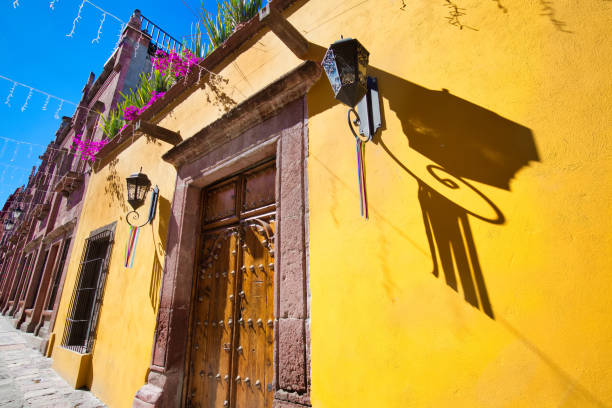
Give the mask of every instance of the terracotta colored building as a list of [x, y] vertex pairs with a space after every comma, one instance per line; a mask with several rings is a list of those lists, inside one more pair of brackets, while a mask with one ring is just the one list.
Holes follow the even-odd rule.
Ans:
[[[7, 241], [13, 245], [3, 253], [6, 260], [2, 263], [0, 294], [0, 308], [4, 314], [12, 316], [14, 325], [24, 331], [32, 332], [39, 337], [41, 351], [47, 351], [47, 340], [55, 322], [55, 315], [65, 279], [65, 266], [72, 253], [74, 231], [80, 217], [87, 188], [91, 164], [82, 158], [73, 142], [75, 135], [86, 141], [97, 141], [103, 139], [103, 132], [99, 126], [100, 116], [115, 106], [119, 99], [121, 92], [126, 93], [137, 86], [139, 73], [150, 70], [155, 49], [150, 38], [140, 35], [139, 29], [145, 21], [137, 9], [122, 34], [121, 41], [97, 78], [91, 73], [83, 89], [83, 96], [72, 117], [64, 117], [54, 139], [40, 158], [42, 162], [30, 177], [28, 185], [18, 194], [19, 198], [17, 205], [23, 213], [15, 222], [15, 227]], [[135, 46], [140, 41], [140, 47]]]

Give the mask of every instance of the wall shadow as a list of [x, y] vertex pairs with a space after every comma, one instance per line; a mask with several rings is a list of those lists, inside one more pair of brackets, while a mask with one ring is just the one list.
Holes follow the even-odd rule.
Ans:
[[[425, 230], [433, 263], [433, 275], [444, 279], [447, 285], [457, 292], [462, 291], [465, 301], [493, 319], [495, 315], [488, 293], [468, 215], [489, 223], [501, 225], [507, 221], [500, 209], [487, 197], [465, 179], [471, 180], [509, 191], [511, 181], [520, 169], [540, 160], [531, 130], [482, 107], [453, 95], [448, 90], [434, 91], [417, 85], [370, 65], [368, 75], [377, 77], [380, 93], [400, 122], [409, 147], [437, 164], [421, 169], [409, 168], [415, 164], [406, 163], [396, 156], [384, 142], [386, 126], [384, 107], [382, 131], [373, 140], [374, 145], [381, 147], [397, 165], [417, 180], [418, 188], [416, 192], [421, 208]], [[322, 79], [311, 90], [309, 98], [309, 115], [314, 116], [338, 104], [326, 79]], [[485, 215], [464, 205], [462, 200], [455, 198], [466, 192], [491, 210]], [[311, 43], [312, 55], [324, 54], [324, 48]]]
[[155, 313], [157, 313], [159, 302], [160, 289], [161, 285], [162, 272], [162, 268], [161, 264], [157, 255], [154, 255], [153, 264], [150, 281], [149, 288], [149, 296], [151, 307]]
[[408, 142], [409, 146], [438, 164], [454, 176], [465, 178], [510, 191], [510, 182], [516, 173], [530, 162], [540, 160], [531, 131], [525, 127], [502, 117], [495, 113], [451, 94], [448, 90], [435, 91], [424, 88], [381, 70], [370, 67], [369, 75], [378, 77], [381, 93], [389, 102], [391, 110], [396, 113]]
[[165, 256], [166, 252], [166, 245], [168, 233], [169, 223], [171, 216], [171, 204], [161, 193], [158, 197], [158, 214], [159, 218], [158, 229], [158, 235], [160, 242], [157, 243], [157, 250], [161, 256]]
[[108, 163], [109, 169], [109, 175], [106, 177], [105, 192], [109, 197], [110, 199], [108, 203], [109, 209], [115, 202], [124, 212], [128, 212], [128, 208], [126, 204], [126, 199], [124, 195], [124, 186], [125, 180], [121, 178], [118, 174], [117, 170], [117, 166], [119, 159], [115, 158]]

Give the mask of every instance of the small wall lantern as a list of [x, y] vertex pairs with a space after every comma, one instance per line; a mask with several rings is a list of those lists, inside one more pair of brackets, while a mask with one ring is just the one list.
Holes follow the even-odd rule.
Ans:
[[330, 46], [325, 55], [322, 62], [323, 68], [327, 75], [335, 95], [335, 98], [352, 108], [363, 98], [367, 91], [367, 81], [366, 72], [368, 64], [369, 52], [355, 39], [346, 38], [335, 42]]
[[8, 220], [4, 223], [4, 227], [5, 231], [10, 231], [14, 229], [15, 224], [12, 220]]
[[135, 223], [139, 218], [139, 214], [136, 210], [142, 206], [146, 200], [146, 196], [152, 184], [146, 174], [142, 173], [142, 167], [139, 172], [133, 174], [126, 178], [128, 198], [128, 202], [134, 210], [127, 213], [126, 220], [130, 226], [140, 228], [153, 220], [155, 213], [159, 191], [157, 186], [154, 187], [148, 219], [141, 225], [134, 225], [130, 219], [131, 217]]
[[[329, 80], [336, 99], [348, 106], [347, 119], [349, 127], [356, 141], [356, 146], [361, 212], [362, 216], [368, 218], [367, 204], [365, 184], [365, 166], [364, 161], [365, 143], [371, 140], [382, 124], [378, 92], [377, 79], [367, 76], [369, 53], [356, 39], [347, 38], [334, 42], [328, 49], [322, 61], [322, 66]], [[359, 126], [358, 132], [354, 131], [353, 125]], [[351, 121], [351, 113], [355, 118]]]
[[139, 172], [135, 173], [126, 178], [127, 185], [128, 201], [134, 211], [141, 207], [144, 203], [146, 196], [151, 185], [151, 183], [146, 174], [140, 172], [143, 169], [141, 168]]
[[21, 215], [23, 212], [23, 211], [20, 207], [16, 207], [12, 212], [13, 217], [17, 220]]

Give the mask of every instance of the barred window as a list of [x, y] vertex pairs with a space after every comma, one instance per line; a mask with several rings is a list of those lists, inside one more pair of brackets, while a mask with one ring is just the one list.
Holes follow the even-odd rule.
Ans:
[[52, 289], [51, 292], [46, 309], [48, 310], [52, 310], [54, 306], [55, 300], [59, 287], [67, 255], [71, 240], [71, 238], [67, 238], [64, 242], [61, 255], [60, 260], [55, 272]]
[[91, 351], [95, 335], [99, 310], [106, 278], [109, 258], [112, 246], [114, 230], [114, 225], [110, 228], [104, 228], [101, 232], [95, 233], [86, 240], [77, 277], [75, 288], [71, 300], [70, 307], [63, 335], [62, 346], [81, 353], [87, 353]]

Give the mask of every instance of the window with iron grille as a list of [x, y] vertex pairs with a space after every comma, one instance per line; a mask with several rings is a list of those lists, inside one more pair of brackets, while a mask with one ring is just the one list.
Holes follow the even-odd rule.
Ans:
[[52, 310], [55, 302], [55, 300], [61, 279], [64, 266], [66, 260], [67, 254], [71, 240], [71, 238], [69, 238], [64, 241], [60, 261], [55, 271], [52, 289], [46, 309], [48, 310]]
[[70, 308], [63, 335], [62, 346], [81, 353], [87, 353], [91, 351], [95, 335], [99, 310], [102, 298], [107, 273], [108, 263], [112, 245], [115, 224], [96, 231], [86, 240], [77, 277], [76, 285], [71, 299]]
[[31, 276], [34, 272], [36, 265], [35, 265], [37, 257], [38, 252], [34, 251], [30, 257], [29, 265], [23, 272], [23, 276], [20, 277], [20, 283], [18, 289], [17, 297], [19, 301], [25, 300], [26, 290], [27, 292], [27, 286], [30, 280]]
[[[36, 295], [38, 292], [47, 261], [48, 260], [49, 250], [45, 250], [45, 251], [42, 263], [40, 264], [40, 268], [32, 283], [33, 287], [33, 294], [30, 299], [26, 299], [26, 309], [32, 308], [35, 300]], [[28, 291], [28, 283], [26, 280], [24, 287], [23, 297], [25, 298]]]
[[[18, 271], [17, 276], [21, 277], [22, 274], [26, 272], [29, 267], [29, 263], [32, 256], [32, 254], [28, 254], [22, 258], [22, 261], [20, 267]], [[11, 292], [9, 300], [11, 301], [15, 301], [17, 296], [18, 296], [18, 285], [14, 285]]]

